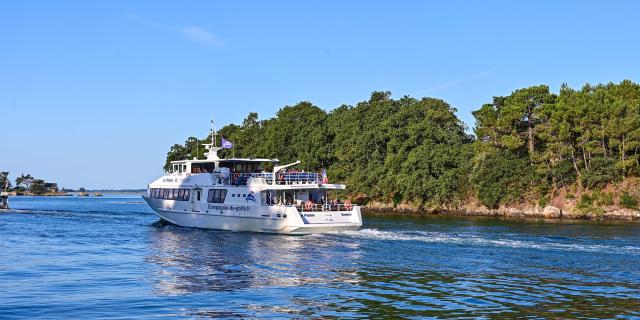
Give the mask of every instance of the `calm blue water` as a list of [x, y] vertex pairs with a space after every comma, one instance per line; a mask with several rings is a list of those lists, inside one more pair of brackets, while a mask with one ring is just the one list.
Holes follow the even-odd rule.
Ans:
[[240, 317], [244, 318], [373, 317], [404, 318], [441, 317], [590, 317], [595, 318], [640, 317], [640, 224], [505, 221], [475, 218], [433, 218], [367, 217], [362, 231], [306, 236], [288, 236], [196, 230], [161, 224], [139, 197], [67, 198], [13, 197], [11, 201], [14, 212], [0, 213], [0, 318], [173, 318]]

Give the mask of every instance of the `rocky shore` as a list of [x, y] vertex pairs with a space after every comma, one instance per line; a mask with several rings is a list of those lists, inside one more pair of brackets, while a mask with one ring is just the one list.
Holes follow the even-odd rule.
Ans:
[[395, 205], [387, 203], [377, 202], [371, 202], [363, 207], [363, 213], [380, 213], [424, 215], [477, 216], [508, 218], [528, 218], [551, 219], [593, 220], [616, 221], [635, 221], [640, 222], [640, 210], [635, 210], [622, 208], [615, 206], [608, 206], [602, 207], [598, 212], [586, 212], [578, 209], [573, 203], [567, 203], [558, 206], [548, 205], [543, 207], [538, 205], [533, 206], [523, 205], [509, 207], [505, 206], [495, 209], [490, 209], [475, 203], [466, 204], [458, 207], [440, 208], [422, 208], [409, 204], [401, 204]]

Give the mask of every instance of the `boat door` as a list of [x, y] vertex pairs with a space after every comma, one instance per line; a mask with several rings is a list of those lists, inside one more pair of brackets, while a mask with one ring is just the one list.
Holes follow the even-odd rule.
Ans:
[[201, 199], [202, 195], [202, 191], [200, 188], [196, 188], [191, 190], [192, 197], [191, 198], [191, 203], [192, 211], [195, 212], [199, 212]]

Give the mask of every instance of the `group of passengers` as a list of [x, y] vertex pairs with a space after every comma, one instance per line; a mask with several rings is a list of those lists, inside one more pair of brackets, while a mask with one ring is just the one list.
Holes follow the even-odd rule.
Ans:
[[323, 195], [317, 202], [312, 196], [309, 200], [303, 202], [302, 200], [295, 201], [291, 194], [286, 194], [284, 198], [284, 203], [282, 197], [278, 196], [272, 196], [270, 192], [267, 192], [265, 196], [265, 201], [267, 205], [291, 205], [310, 206], [315, 207], [319, 205], [324, 208], [331, 209], [337, 209], [340, 204], [340, 199], [336, 198], [327, 201]]
[[[284, 169], [276, 173], [276, 182], [279, 184], [285, 184], [289, 181], [302, 182], [310, 182], [317, 181], [317, 176], [303, 175], [308, 173], [304, 170], [288, 169]], [[242, 185], [246, 184], [249, 178], [253, 174], [257, 174], [261, 173], [270, 174], [265, 172], [262, 168], [258, 167], [255, 170], [251, 171], [240, 170], [233, 168], [230, 169], [231, 175], [230, 179], [231, 179], [230, 183], [233, 185]], [[265, 178], [271, 179], [270, 176], [265, 176]]]

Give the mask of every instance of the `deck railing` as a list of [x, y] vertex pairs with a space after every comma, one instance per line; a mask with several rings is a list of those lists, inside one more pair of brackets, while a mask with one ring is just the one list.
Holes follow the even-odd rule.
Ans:
[[[307, 172], [290, 172], [286, 173], [276, 173], [275, 178], [276, 184], [280, 185], [303, 184], [317, 184], [321, 182], [320, 174]], [[271, 184], [273, 181], [274, 173], [233, 173], [230, 179], [230, 183], [234, 185], [246, 185], [250, 178], [264, 178], [267, 184]]]
[[351, 211], [352, 209], [352, 205], [346, 205], [342, 203], [338, 203], [336, 204], [313, 204], [310, 209], [303, 204], [294, 206], [298, 209], [299, 212], [308, 212], [331, 211]]

